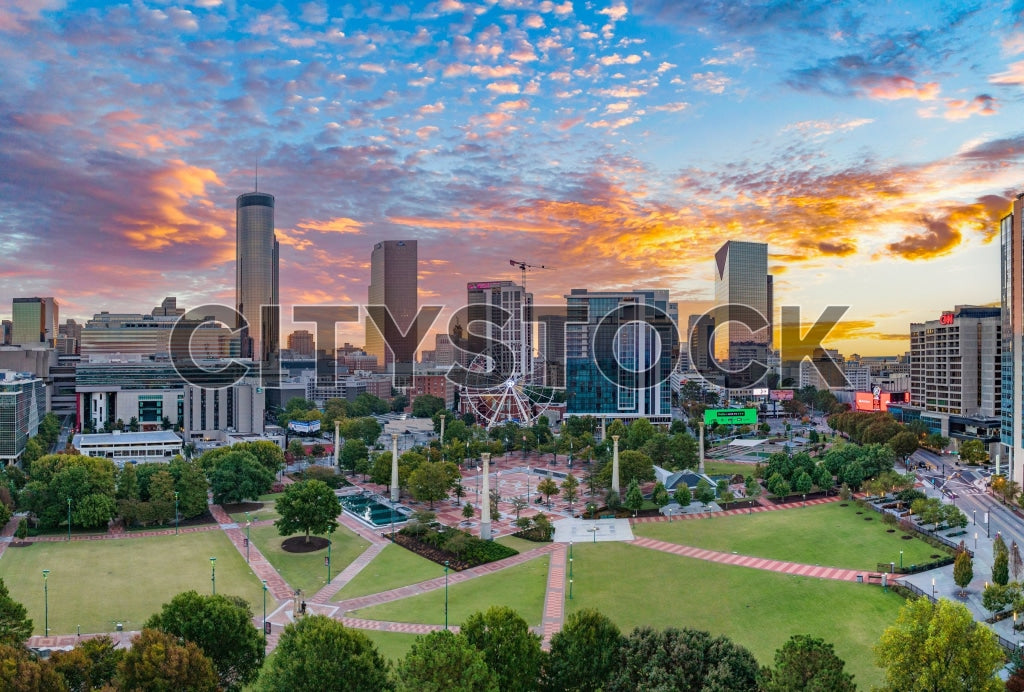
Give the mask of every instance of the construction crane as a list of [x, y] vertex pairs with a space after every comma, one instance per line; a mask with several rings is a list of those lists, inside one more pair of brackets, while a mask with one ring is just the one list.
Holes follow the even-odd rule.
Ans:
[[526, 263], [526, 262], [513, 259], [509, 259], [510, 266], [517, 267], [521, 270], [522, 278], [521, 285], [525, 291], [526, 275], [527, 269], [538, 269], [551, 270], [555, 268], [543, 265], [534, 265]]

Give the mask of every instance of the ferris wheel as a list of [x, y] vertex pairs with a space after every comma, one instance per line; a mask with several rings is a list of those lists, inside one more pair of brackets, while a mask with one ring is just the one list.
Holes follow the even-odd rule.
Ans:
[[489, 371], [491, 360], [480, 354], [469, 366], [470, 381], [460, 389], [465, 407], [480, 419], [486, 430], [511, 421], [524, 426], [532, 425], [553, 402], [554, 394], [553, 389], [534, 383], [531, 375], [514, 372], [509, 377], [499, 378]]

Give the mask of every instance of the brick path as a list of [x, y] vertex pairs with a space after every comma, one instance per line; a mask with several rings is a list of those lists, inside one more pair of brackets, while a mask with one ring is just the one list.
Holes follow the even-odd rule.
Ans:
[[867, 571], [836, 568], [773, 560], [730, 553], [726, 553], [670, 543], [648, 538], [637, 538], [631, 544], [672, 554], [718, 563], [809, 577], [855, 582], [858, 576], [866, 575]]
[[[696, 519], [713, 519], [717, 517], [736, 515], [744, 515], [769, 511], [802, 508], [806, 506], [825, 504], [840, 501], [837, 496], [823, 497], [809, 500], [783, 504], [769, 504], [751, 508], [740, 508], [714, 512], [706, 512], [676, 515], [673, 520], [678, 521]], [[670, 518], [663, 515], [658, 516], [630, 518], [632, 524], [670, 521]]]
[[313, 595], [309, 600], [315, 603], [329, 603], [336, 593], [344, 587], [387, 547], [388, 541], [379, 543], [373, 543], [351, 563], [333, 578], [330, 583]]
[[552, 635], [561, 629], [564, 618], [564, 605], [566, 581], [567, 553], [566, 544], [559, 543], [551, 553], [541, 627], [542, 640], [542, 647], [546, 649], [550, 648], [550, 642]]
[[141, 633], [138, 631], [123, 631], [119, 632], [84, 634], [80, 636], [74, 634], [46, 636], [39, 635], [30, 637], [26, 642], [25, 646], [32, 648], [57, 649], [72, 648], [82, 641], [108, 635], [115, 643], [115, 648], [127, 648], [133, 638]]
[[0, 556], [2, 556], [7, 547], [12, 540], [17, 529], [22, 516], [18, 515], [13, 515], [7, 523], [0, 531]]
[[[445, 587], [445, 576], [440, 577], [386, 591], [341, 601], [333, 605], [342, 613], [347, 613], [371, 606], [403, 599]], [[527, 551], [500, 561], [482, 565], [458, 572], [449, 572], [447, 579], [449, 585], [455, 584], [512, 567], [557, 550], [560, 544], [547, 544], [542, 547]]]

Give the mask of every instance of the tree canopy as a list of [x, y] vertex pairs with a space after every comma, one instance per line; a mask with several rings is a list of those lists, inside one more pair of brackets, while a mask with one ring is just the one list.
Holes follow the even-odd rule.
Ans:
[[133, 639], [131, 648], [125, 653], [118, 670], [118, 689], [135, 690], [189, 690], [195, 692], [212, 692], [218, 689], [218, 679], [213, 665], [209, 658], [202, 653], [197, 644], [187, 640], [179, 641], [176, 636], [153, 629], [144, 629]]
[[856, 686], [853, 681], [853, 676], [844, 671], [845, 664], [834, 652], [832, 644], [806, 634], [793, 635], [775, 654], [774, 668], [765, 668], [762, 672], [763, 681], [761, 689], [765, 692], [794, 692], [798, 691], [819, 692], [854, 692]]
[[530, 690], [536, 687], [542, 659], [540, 637], [531, 632], [525, 620], [508, 606], [493, 606], [485, 612], [474, 613], [465, 621], [460, 630], [472, 646], [481, 651], [488, 666], [497, 676], [499, 690]]
[[285, 487], [284, 493], [276, 500], [275, 507], [280, 516], [274, 523], [281, 536], [288, 536], [300, 531], [305, 531], [305, 542], [309, 542], [310, 533], [323, 534], [336, 530], [338, 526], [337, 517], [342, 510], [340, 501], [331, 488], [324, 482], [317, 480], [307, 480], [291, 484]]
[[439, 630], [417, 638], [397, 669], [398, 689], [403, 692], [498, 692], [497, 678], [487, 665], [483, 653], [471, 645], [464, 635], [453, 633], [447, 630]]
[[12, 598], [2, 577], [0, 580], [0, 644], [11, 646], [20, 646], [32, 635], [33, 621], [27, 617], [27, 610], [22, 604]]
[[273, 485], [275, 478], [274, 473], [264, 466], [250, 452], [232, 450], [219, 458], [209, 475], [214, 502], [218, 504], [237, 503], [250, 499], [255, 501], [261, 495], [267, 493]]
[[601, 689], [612, 676], [618, 664], [619, 649], [626, 641], [619, 629], [608, 617], [593, 609], [584, 609], [568, 615], [561, 630], [552, 636], [550, 651], [543, 664], [541, 688], [549, 692], [585, 692]]

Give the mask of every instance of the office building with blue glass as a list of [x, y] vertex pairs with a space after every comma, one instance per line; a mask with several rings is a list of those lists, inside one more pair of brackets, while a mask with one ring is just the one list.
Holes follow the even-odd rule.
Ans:
[[587, 415], [606, 420], [646, 418], [653, 423], [671, 423], [671, 372], [678, 353], [678, 304], [670, 303], [668, 290], [645, 290], [594, 292], [584, 289], [573, 289], [567, 297], [567, 314], [565, 330], [566, 405], [568, 415]]

